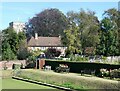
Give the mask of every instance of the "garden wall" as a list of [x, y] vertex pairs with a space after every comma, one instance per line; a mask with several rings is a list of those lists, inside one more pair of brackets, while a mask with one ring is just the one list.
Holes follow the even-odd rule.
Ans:
[[58, 64], [67, 64], [70, 68], [70, 72], [79, 73], [82, 71], [80, 70], [87, 69], [94, 70], [98, 70], [102, 68], [109, 69], [107, 70], [112, 69], [116, 69], [120, 68], [120, 65], [106, 64], [99, 63], [95, 63], [81, 62], [70, 62], [62, 61], [58, 61], [46, 60], [45, 65], [50, 65], [52, 70], [53, 70], [58, 66], [60, 65]]
[[0, 64], [0, 69], [4, 69], [5, 65], [7, 68], [8, 69], [12, 69], [13, 68], [13, 64], [20, 64], [21, 65], [22, 63], [24, 68], [26, 65], [26, 60], [11, 60], [9, 61], [1, 61]]

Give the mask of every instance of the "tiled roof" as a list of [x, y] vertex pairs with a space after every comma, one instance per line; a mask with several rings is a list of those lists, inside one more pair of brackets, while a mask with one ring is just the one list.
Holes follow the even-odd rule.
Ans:
[[35, 39], [33, 36], [28, 42], [28, 47], [40, 47], [38, 46], [45, 47], [58, 47], [63, 46], [61, 42], [61, 38], [59, 37], [38, 37], [38, 39]]

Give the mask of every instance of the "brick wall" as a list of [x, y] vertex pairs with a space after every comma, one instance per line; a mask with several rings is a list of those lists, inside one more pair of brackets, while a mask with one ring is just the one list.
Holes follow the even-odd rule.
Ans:
[[8, 61], [1, 61], [0, 64], [0, 69], [4, 69], [5, 65], [8, 69], [12, 69], [13, 64], [23, 64], [23, 67], [27, 66], [26, 65], [26, 60], [15, 60], [11, 61], [12, 60]]

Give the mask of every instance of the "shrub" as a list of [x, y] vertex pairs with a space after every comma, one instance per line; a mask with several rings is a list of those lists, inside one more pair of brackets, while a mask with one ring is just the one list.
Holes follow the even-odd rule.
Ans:
[[13, 69], [18, 70], [16, 69], [21, 69], [22, 67], [22, 65], [20, 64], [13, 64]]
[[46, 52], [45, 53], [46, 57], [49, 58], [59, 57], [61, 53], [61, 51], [57, 49], [53, 48], [48, 48]]
[[120, 78], [120, 68], [118, 69], [110, 70], [110, 77], [113, 78]]
[[4, 69], [5, 70], [7, 70], [9, 68], [5, 66]]
[[100, 69], [100, 76], [103, 77], [109, 77], [110, 75], [109, 71], [106, 69]]
[[3, 66], [3, 69], [6, 70], [9, 68], [6, 66], [6, 61]]
[[71, 55], [70, 57], [70, 61], [79, 61], [84, 62], [88, 61], [88, 57], [84, 57]]
[[102, 60], [104, 60], [104, 61], [108, 59], [106, 58], [108, 57], [102, 56]]

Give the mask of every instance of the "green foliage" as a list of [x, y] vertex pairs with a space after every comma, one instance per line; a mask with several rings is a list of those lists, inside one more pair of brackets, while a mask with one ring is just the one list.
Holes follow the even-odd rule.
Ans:
[[96, 49], [97, 53], [97, 54], [101, 55], [108, 56], [118, 55], [119, 52], [118, 47], [118, 37], [116, 36], [117, 32], [117, 30], [115, 30], [114, 26], [112, 25], [114, 25], [111, 21], [110, 19], [106, 18], [104, 18], [101, 23], [102, 31], [101, 29], [100, 43], [97, 47], [97, 51]]
[[106, 60], [107, 58], [108, 57], [102, 56], [102, 60]]
[[110, 70], [110, 77], [113, 78], [120, 78], [119, 73], [120, 75], [120, 68], [118, 69]]
[[[85, 54], [85, 51], [84, 51], [86, 47], [94, 47], [94, 49], [99, 42], [99, 33], [98, 33], [100, 26], [99, 28], [99, 23], [97, 17], [96, 18], [95, 13], [89, 10], [86, 12], [82, 9], [81, 8], [80, 12], [74, 12], [72, 11], [67, 13], [67, 17], [69, 21], [69, 28], [64, 31], [65, 33], [65, 37], [63, 43], [67, 45], [68, 47], [68, 52], [69, 54], [73, 53], [74, 55], [74, 53]], [[64, 42], [66, 39], [66, 43]], [[93, 53], [94, 55], [94, 52]]]
[[70, 28], [64, 31], [66, 35], [66, 40], [67, 44], [66, 44], [68, 47], [67, 51], [69, 54], [80, 53], [81, 52], [80, 47], [81, 49], [80, 39], [78, 31], [80, 29], [76, 26], [70, 26]]
[[35, 61], [36, 60], [36, 56], [32, 55], [30, 56], [28, 56], [28, 61]]
[[[24, 44], [23, 45], [23, 40], [25, 40], [26, 36], [25, 38], [25, 33], [24, 32], [20, 32], [17, 34], [12, 28], [8, 28], [4, 30], [1, 32], [5, 34], [3, 35], [7, 35], [3, 37], [2, 44], [2, 60], [9, 60], [16, 59], [18, 55], [18, 53], [19, 55], [21, 51], [20, 52], [20, 48], [21, 42], [23, 46]], [[23, 53], [23, 55], [25, 51], [21, 53], [22, 54]], [[24, 58], [20, 58], [20, 59], [24, 59], [25, 57]], [[22, 50], [25, 50], [23, 49], [25, 48], [21, 49]], [[18, 52], [19, 50], [19, 53]]]
[[36, 51], [32, 51], [29, 53], [28, 60], [29, 61], [35, 61], [38, 56], [42, 53], [44, 52], [40, 50], [34, 50]]
[[106, 69], [100, 69], [100, 75], [98, 76], [105, 77], [109, 77], [110, 75], [109, 71]]
[[22, 48], [24, 49], [19, 49], [18, 52], [17, 57], [19, 60], [23, 60], [27, 58], [29, 58], [27, 57], [31, 55], [30, 54], [28, 50], [26, 49], [28, 48]]
[[90, 11], [85, 12], [85, 11], [81, 9], [81, 10], [78, 16], [80, 20], [79, 22], [79, 26], [80, 30], [78, 31], [80, 31], [81, 39], [82, 51], [84, 55], [85, 53], [85, 51], [84, 51], [86, 47], [94, 47], [94, 49], [99, 42], [99, 28], [100, 30], [98, 18], [95, 16], [95, 12], [88, 10]]
[[87, 57], [83, 57], [77, 56], [76, 58], [75, 56], [75, 61], [86, 62], [88, 62], [88, 58]]
[[19, 45], [19, 48], [17, 53], [17, 57], [19, 60], [23, 60], [29, 58], [27, 57], [32, 55], [31, 54], [27, 49], [26, 41], [24, 40], [23, 42], [23, 39]]
[[96, 18], [95, 13], [95, 12], [88, 10], [87, 12], [82, 9], [78, 12], [71, 11], [67, 13], [67, 17], [69, 21], [69, 28], [65, 30], [65, 34], [63, 39], [63, 43], [68, 46], [67, 52], [67, 56], [68, 55], [72, 53], [75, 53], [76, 51], [80, 51], [76, 53], [86, 54], [85, 51], [86, 48], [89, 47], [93, 47], [95, 50], [90, 54], [95, 55], [102, 55], [107, 56], [120, 55], [120, 32], [119, 23], [120, 25], [119, 16], [119, 11], [115, 10], [117, 9], [111, 8], [113, 9], [109, 9], [103, 13], [104, 17], [99, 23], [97, 16]]
[[119, 78], [120, 70], [120, 69], [117, 69], [111, 70], [111, 68], [109, 72], [107, 69], [100, 69], [100, 76], [103, 77], [118, 78]]
[[18, 70], [21, 69], [22, 65], [20, 64], [13, 64], [13, 66], [14, 70]]
[[10, 44], [6, 42], [5, 41], [2, 45], [2, 60], [9, 60], [16, 59], [16, 57], [12, 50], [11, 51]]
[[86, 57], [77, 56], [73, 55], [70, 55], [70, 61], [74, 61], [75, 63], [75, 61], [82, 62], [88, 62], [88, 58]]

